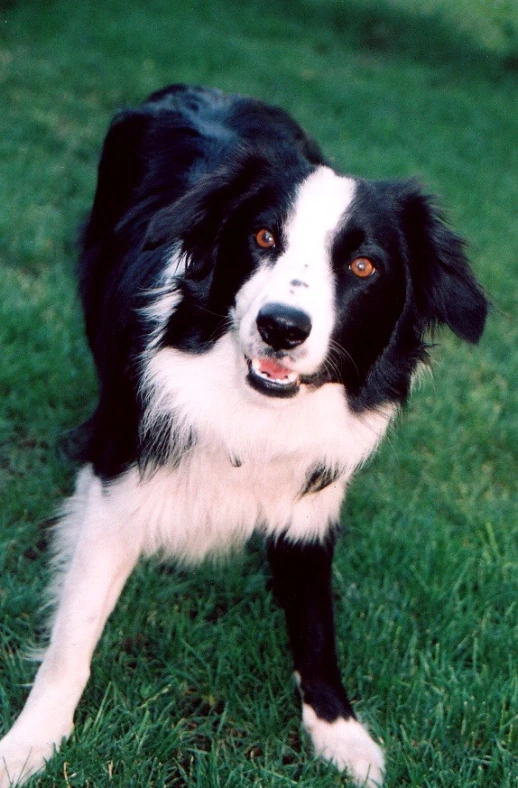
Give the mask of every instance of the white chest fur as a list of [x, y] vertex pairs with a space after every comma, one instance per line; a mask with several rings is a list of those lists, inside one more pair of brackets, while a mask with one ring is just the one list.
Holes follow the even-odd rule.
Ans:
[[[228, 332], [207, 353], [195, 355], [168, 348], [159, 351], [146, 361], [145, 394], [148, 403], [145, 430], [162, 429], [168, 413], [174, 415], [174, 437], [171, 431], [171, 460], [143, 480], [133, 468], [111, 487], [109, 495], [141, 521], [142, 551], [149, 553], [159, 550], [186, 560], [196, 560], [232, 547], [250, 537], [255, 529], [270, 534], [286, 532], [294, 541], [323, 537], [331, 523], [336, 522], [347, 482], [356, 467], [373, 451], [385, 431], [392, 412], [386, 411], [355, 415], [348, 408], [342, 387], [331, 383], [314, 391], [304, 390], [292, 400], [273, 400], [254, 391], [246, 384], [246, 361], [239, 356], [233, 336]], [[319, 492], [302, 493], [309, 474], [317, 465], [330, 469], [338, 478]], [[177, 467], [173, 465], [179, 447], [185, 447]], [[195, 447], [187, 448], [193, 431], [196, 437]]]

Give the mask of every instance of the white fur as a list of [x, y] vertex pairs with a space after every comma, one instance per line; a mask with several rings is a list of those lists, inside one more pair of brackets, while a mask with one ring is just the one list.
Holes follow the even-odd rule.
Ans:
[[[159, 351], [148, 366], [147, 390], [150, 401], [147, 429], [153, 429], [153, 420], [174, 411], [179, 425], [175, 432], [176, 442], [187, 446], [190, 433], [194, 430], [197, 441], [195, 448], [188, 449], [177, 471], [162, 468], [140, 488], [154, 489], [157, 530], [164, 535], [150, 544], [168, 546], [174, 555], [199, 557], [210, 551], [247, 538], [260, 526], [269, 533], [287, 532], [294, 540], [322, 537], [337, 519], [346, 483], [357, 466], [370, 455], [383, 435], [392, 414], [391, 408], [361, 415], [350, 412], [341, 385], [328, 384], [314, 391], [303, 390], [292, 400], [272, 400], [252, 390], [245, 381], [246, 365], [231, 334], [225, 334], [208, 353], [197, 356], [169, 348]], [[340, 471], [340, 479], [317, 495], [300, 496], [308, 473], [316, 463]], [[175, 527], [169, 534], [171, 515], [159, 517], [159, 507], [168, 512], [172, 506], [174, 510]], [[133, 483], [131, 473], [121, 484]], [[157, 524], [160, 519], [165, 520], [165, 530]], [[157, 492], [162, 486], [166, 496]], [[185, 549], [179, 548], [184, 539]]]
[[[292, 540], [322, 538], [337, 519], [346, 484], [355, 467], [370, 454], [385, 430], [389, 416], [388, 412], [361, 417], [350, 414], [339, 385], [329, 385], [295, 400], [285, 409], [267, 407], [252, 396], [247, 400], [242, 381], [243, 392], [233, 386], [224, 364], [231, 340], [224, 336], [213, 350], [194, 363], [192, 357], [173, 350], [162, 351], [156, 358], [155, 374], [170, 382], [168, 367], [175, 370], [175, 387], [161, 388], [159, 381], [155, 381], [164, 409], [173, 404], [187, 426], [194, 426], [198, 443], [189, 450], [176, 471], [164, 466], [139, 483], [138, 470], [132, 470], [110, 489], [110, 495], [117, 495], [130, 506], [138, 521], [134, 530], [144, 536], [142, 551], [151, 552], [161, 548], [171, 555], [191, 560], [226, 549], [249, 538], [258, 527], [269, 534], [285, 532]], [[337, 481], [317, 494], [301, 495], [309, 470], [316, 464], [338, 469], [342, 474]]]
[[59, 529], [61, 550], [58, 559], [67, 565], [66, 574], [59, 578], [54, 590], [58, 605], [49, 645], [24, 708], [10, 731], [0, 742], [0, 788], [23, 782], [32, 774], [41, 769], [64, 738], [69, 736], [73, 728], [73, 714], [89, 676], [91, 658], [96, 644], [126, 580], [138, 559], [138, 546], [134, 540], [127, 538], [117, 501], [104, 494], [101, 483], [86, 467], [79, 475], [75, 494], [70, 501]]
[[384, 769], [384, 759], [382, 750], [372, 739], [365, 728], [357, 720], [340, 718], [332, 722], [328, 722], [318, 717], [312, 707], [304, 703], [302, 717], [304, 726], [311, 737], [316, 754], [335, 765], [341, 771], [346, 770], [357, 785], [369, 788], [376, 788], [382, 785]]
[[168, 319], [178, 306], [181, 300], [181, 294], [176, 285], [175, 279], [184, 272], [186, 265], [186, 258], [176, 246], [172, 251], [168, 262], [164, 270], [161, 280], [157, 286], [149, 295], [153, 297], [151, 304], [143, 310], [151, 328], [146, 355], [150, 354], [156, 347], [159, 342], [165, 328]]

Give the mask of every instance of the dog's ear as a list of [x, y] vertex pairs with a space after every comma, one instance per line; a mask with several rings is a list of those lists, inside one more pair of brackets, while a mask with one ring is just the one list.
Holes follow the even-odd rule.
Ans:
[[258, 189], [268, 165], [261, 152], [245, 150], [237, 154], [233, 161], [213, 173], [204, 176], [174, 204], [158, 212], [149, 224], [144, 241], [144, 249], [149, 250], [162, 246], [179, 246], [187, 259], [187, 269], [193, 279], [202, 279], [213, 271], [213, 264], [221, 237], [229, 217], [243, 200], [253, 196], [254, 190]]
[[456, 335], [470, 343], [478, 343], [484, 329], [489, 303], [472, 272], [465, 255], [465, 244], [447, 225], [433, 198], [424, 194], [413, 180], [406, 185], [406, 193], [403, 198], [404, 226], [409, 251], [411, 272], [418, 311], [428, 328], [438, 324], [446, 324]]

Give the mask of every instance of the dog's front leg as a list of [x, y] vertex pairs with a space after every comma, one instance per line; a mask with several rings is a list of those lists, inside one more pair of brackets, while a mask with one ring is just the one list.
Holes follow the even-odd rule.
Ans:
[[42, 768], [65, 737], [69, 736], [73, 728], [73, 715], [89, 676], [92, 653], [126, 580], [138, 559], [138, 548], [132, 544], [121, 518], [110, 499], [103, 491], [101, 482], [86, 468], [80, 477], [75, 495], [70, 499], [67, 514], [58, 526], [57, 542], [62, 545], [59, 561], [66, 564], [57, 595], [57, 607], [49, 645], [24, 708], [10, 731], [0, 742], [0, 788], [21, 784], [31, 775]]
[[269, 543], [268, 555], [273, 573], [275, 591], [285, 611], [289, 637], [297, 679], [302, 697], [304, 726], [310, 735], [317, 754], [336, 765], [341, 770], [347, 770], [352, 778], [360, 785], [372, 788], [382, 784], [384, 764], [382, 751], [355, 717], [353, 710], [341, 682], [336, 656], [331, 585], [331, 571], [334, 541], [330, 539], [325, 543], [294, 543], [282, 538]]

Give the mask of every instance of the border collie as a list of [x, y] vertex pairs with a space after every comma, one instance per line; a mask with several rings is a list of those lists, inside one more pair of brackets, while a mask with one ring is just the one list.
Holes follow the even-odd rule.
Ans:
[[383, 752], [356, 717], [341, 682], [335, 647], [331, 591], [331, 565], [342, 500], [353, 473], [375, 449], [408, 394], [417, 369], [426, 361], [425, 333], [443, 323], [462, 339], [476, 344], [483, 330], [488, 304], [465, 259], [462, 241], [449, 229], [429, 196], [413, 181], [369, 181], [339, 174], [327, 164], [318, 147], [284, 111], [251, 99], [202, 88], [174, 85], [154, 94], [139, 108], [118, 113], [105, 140], [94, 204], [83, 238], [80, 285], [87, 335], [99, 376], [99, 400], [95, 412], [81, 430], [79, 475], [74, 493], [65, 504], [55, 535], [55, 608], [49, 644], [23, 711], [0, 745], [0, 788], [23, 781], [41, 768], [72, 730], [74, 712], [87, 681], [92, 653], [129, 575], [141, 555], [160, 554], [190, 565], [243, 544], [254, 532], [264, 534], [276, 593], [285, 612], [304, 724], [316, 752], [361, 785], [381, 785], [384, 769]]

